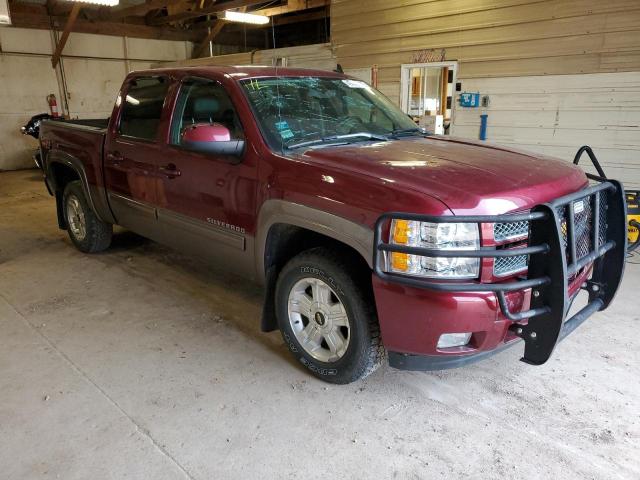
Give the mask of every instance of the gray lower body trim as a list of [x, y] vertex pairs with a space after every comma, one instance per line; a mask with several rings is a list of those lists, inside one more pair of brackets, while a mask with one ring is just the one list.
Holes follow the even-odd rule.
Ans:
[[255, 279], [254, 248], [254, 238], [216, 226], [206, 222], [169, 210], [158, 208], [145, 202], [138, 201], [109, 191], [109, 201], [120, 225], [136, 233], [173, 248], [182, 253], [199, 257], [212, 264], [249, 279]]
[[197, 256], [225, 270], [249, 279], [255, 279], [254, 250], [254, 238], [246, 235], [224, 229], [203, 221], [164, 209], [157, 209], [158, 222], [161, 226], [161, 233], [158, 241], [182, 252]]
[[255, 254], [257, 273], [257, 277], [261, 282], [265, 282], [265, 250], [268, 234], [271, 227], [276, 224], [286, 224], [301, 227], [329, 237], [351, 247], [361, 255], [370, 267], [372, 267], [373, 249], [373, 230], [363, 225], [325, 211], [320, 210], [303, 205], [278, 199], [266, 200], [259, 212], [256, 240], [256, 250]]
[[116, 218], [118, 224], [128, 229], [145, 237], [156, 240], [161, 234], [161, 228], [156, 217], [156, 207], [150, 204], [132, 199], [128, 197], [109, 191], [108, 196], [109, 203]]
[[462, 367], [486, 359], [507, 349], [519, 343], [519, 340], [515, 340], [502, 345], [492, 350], [484, 351], [479, 353], [467, 355], [417, 355], [394, 352], [388, 352], [388, 359], [390, 367], [402, 370], [417, 371], [432, 371], [443, 370]]
[[168, 227], [177, 232], [186, 230], [194, 234], [214, 241], [218, 244], [224, 245], [244, 252], [246, 248], [245, 235], [226, 230], [196, 219], [167, 210], [162, 209], [158, 209], [158, 219]]

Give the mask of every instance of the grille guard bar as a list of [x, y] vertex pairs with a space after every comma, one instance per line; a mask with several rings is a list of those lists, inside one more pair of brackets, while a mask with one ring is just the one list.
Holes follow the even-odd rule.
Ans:
[[[414, 287], [447, 292], [493, 292], [503, 315], [514, 323], [509, 328], [525, 342], [523, 362], [539, 365], [547, 361], [558, 343], [594, 313], [606, 309], [613, 299], [621, 281], [624, 269], [626, 248], [626, 205], [623, 186], [617, 181], [592, 178], [600, 183], [535, 207], [528, 213], [495, 215], [453, 216], [436, 216], [391, 212], [381, 215], [375, 223], [373, 264], [375, 274], [383, 280]], [[447, 251], [390, 244], [383, 241], [383, 229], [388, 227], [391, 219], [409, 220], [438, 223], [450, 222], [463, 223], [510, 223], [524, 221], [531, 222], [528, 246], [498, 250], [490, 247], [473, 250]], [[435, 280], [385, 272], [383, 268], [387, 251], [433, 257], [495, 258], [522, 255], [529, 255], [527, 278], [498, 283], [488, 283]], [[591, 250], [579, 259], [576, 253], [575, 202], [592, 197]], [[589, 264], [593, 264], [592, 277], [581, 287], [589, 292], [589, 300], [586, 306], [570, 318], [566, 319], [571, 303], [568, 295], [569, 279]], [[532, 288], [531, 309], [515, 313], [510, 311], [506, 299], [506, 292], [521, 291]], [[565, 247], [558, 209], [567, 207], [566, 244]], [[601, 195], [606, 195], [606, 207], [600, 208]], [[600, 239], [600, 229], [606, 224], [604, 238]], [[601, 218], [602, 210], [606, 211], [606, 219]]]

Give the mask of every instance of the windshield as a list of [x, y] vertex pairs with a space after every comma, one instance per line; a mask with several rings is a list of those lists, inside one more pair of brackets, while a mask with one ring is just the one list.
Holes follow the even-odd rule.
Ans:
[[241, 80], [241, 84], [245, 90], [268, 143], [275, 149], [291, 149], [314, 144], [342, 143], [367, 140], [388, 140], [387, 136], [421, 133], [415, 123], [384, 96], [364, 82], [358, 80], [315, 77], [279, 77]]

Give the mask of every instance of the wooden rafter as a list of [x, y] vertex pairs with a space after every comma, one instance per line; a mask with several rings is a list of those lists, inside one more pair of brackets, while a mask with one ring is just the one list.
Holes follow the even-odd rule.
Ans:
[[221, 20], [217, 20], [215, 24], [211, 28], [207, 35], [198, 46], [194, 48], [193, 54], [193, 58], [198, 58], [204, 52], [207, 47], [220, 33], [226, 24], [227, 23]]
[[331, 3], [330, 0], [288, 0], [287, 4], [268, 8], [261, 9], [251, 12], [251, 13], [268, 16], [274, 16], [301, 11], [309, 9], [327, 6]]
[[[59, 16], [68, 16], [73, 8], [74, 4], [73, 2], [64, 1], [60, 2], [56, 0], [47, 0], [46, 5], [47, 10], [50, 15]], [[84, 6], [85, 9], [90, 8], [96, 9], [100, 7], [96, 6], [98, 5], [86, 4]]]
[[222, 3], [217, 2], [207, 7], [182, 12], [162, 17], [158, 17], [151, 20], [151, 25], [160, 25], [173, 22], [178, 22], [189, 18], [215, 14], [226, 10], [252, 6], [266, 2], [263, 0], [232, 0]]
[[[245, 44], [247, 32], [255, 32], [265, 27], [258, 25], [230, 25], [225, 28], [215, 15], [227, 9], [243, 11], [254, 9], [254, 13], [265, 14], [273, 17], [273, 24], [278, 25], [320, 19], [327, 11], [319, 7], [329, 4], [329, 0], [292, 0], [275, 7], [267, 0], [146, 0], [142, 3], [123, 7], [108, 8], [82, 3], [82, 12], [76, 2], [49, 0], [42, 4], [12, 0], [11, 5], [12, 24], [17, 27], [62, 31], [52, 63], [58, 64], [71, 32], [87, 33], [155, 39], [192, 41], [197, 45], [193, 52], [201, 56], [208, 45], [213, 40], [227, 44]], [[255, 33], [250, 41], [254, 45], [261, 45], [259, 34]], [[197, 18], [211, 14], [211, 19]], [[266, 3], [272, 6], [260, 9]], [[297, 12], [294, 16], [282, 14]], [[174, 27], [168, 23], [181, 23]]]
[[[163, 28], [141, 24], [122, 23], [116, 22], [90, 21], [78, 18], [75, 23], [73, 32], [140, 38], [199, 42], [203, 35], [201, 30], [183, 30], [165, 26]], [[12, 24], [16, 27], [50, 30], [53, 22], [53, 27], [59, 31], [64, 25], [68, 17], [56, 16], [50, 17], [43, 13], [38, 14], [12, 11]]]
[[273, 21], [274, 25], [278, 26], [304, 22], [318, 20], [331, 16], [326, 6], [324, 9], [319, 10], [306, 13], [299, 14], [294, 16], [289, 16], [283, 17], [279, 16], [274, 18]]
[[57, 43], [56, 48], [51, 60], [53, 68], [56, 68], [63, 50], [65, 46], [72, 29], [76, 21], [82, 5], [81, 3], [74, 3], [73, 7], [65, 25], [62, 35]]
[[152, 11], [161, 9], [171, 5], [175, 5], [180, 3], [184, 3], [184, 0], [147, 0], [146, 2], [128, 7], [119, 7], [111, 9], [102, 16], [103, 19], [108, 20], [119, 20], [128, 17], [139, 16], [143, 16]]
[[[209, 32], [203, 41], [194, 49], [192, 56], [194, 58], [199, 58], [202, 53], [206, 48], [220, 33], [224, 27], [227, 22], [221, 20], [217, 20], [215, 24], [210, 28]], [[244, 6], [239, 9], [240, 13], [241, 12], [245, 13], [248, 7]], [[202, 2], [205, 0], [201, 0]]]

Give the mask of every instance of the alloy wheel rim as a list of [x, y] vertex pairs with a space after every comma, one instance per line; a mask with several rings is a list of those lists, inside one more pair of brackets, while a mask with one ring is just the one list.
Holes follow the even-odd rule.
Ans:
[[67, 214], [67, 219], [69, 227], [75, 239], [81, 242], [86, 236], [86, 222], [84, 212], [77, 197], [73, 195], [68, 197], [66, 206]]
[[341, 359], [346, 352], [349, 344], [351, 330], [348, 316], [344, 306], [334, 291], [329, 285], [320, 279], [310, 277], [299, 280], [290, 291], [288, 301], [288, 315], [290, 326], [297, 340], [304, 350], [316, 360], [327, 363], [335, 362]]

